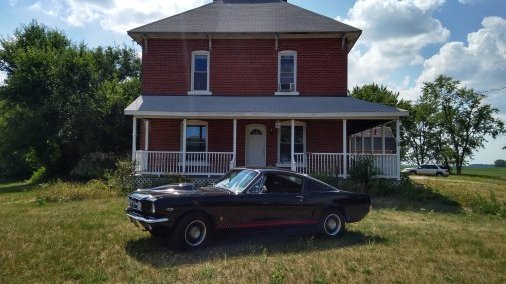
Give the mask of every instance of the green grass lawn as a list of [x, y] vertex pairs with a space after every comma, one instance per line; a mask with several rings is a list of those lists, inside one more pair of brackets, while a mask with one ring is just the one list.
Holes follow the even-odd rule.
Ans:
[[152, 238], [129, 223], [123, 212], [126, 202], [125, 198], [113, 197], [63, 202], [36, 202], [46, 189], [18, 183], [0, 185], [0, 283], [44, 283], [67, 282], [154, 283], [330, 283], [341, 282], [362, 283], [366, 282], [383, 283], [506, 283], [506, 219], [499, 216], [473, 213], [466, 205], [466, 196], [478, 192], [487, 195], [491, 190], [503, 201], [506, 196], [506, 185], [496, 178], [474, 177], [465, 176], [445, 178], [416, 178], [416, 182], [423, 183], [438, 194], [436, 199], [428, 203], [392, 198], [375, 199], [373, 211], [362, 221], [348, 226], [348, 232], [338, 240], [319, 239], [311, 234], [280, 230], [273, 232], [246, 232], [216, 235], [205, 250], [188, 253], [172, 252], [165, 240]]
[[495, 167], [493, 168], [463, 168], [463, 174], [466, 175], [484, 176], [495, 177], [501, 178], [506, 180], [506, 167]]

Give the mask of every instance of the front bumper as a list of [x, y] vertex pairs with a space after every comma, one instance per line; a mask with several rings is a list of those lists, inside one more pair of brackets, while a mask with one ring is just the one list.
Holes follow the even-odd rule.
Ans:
[[169, 219], [165, 217], [156, 217], [146, 216], [127, 210], [126, 209], [126, 214], [132, 221], [136, 221], [144, 223], [151, 224], [165, 223], [169, 221]]

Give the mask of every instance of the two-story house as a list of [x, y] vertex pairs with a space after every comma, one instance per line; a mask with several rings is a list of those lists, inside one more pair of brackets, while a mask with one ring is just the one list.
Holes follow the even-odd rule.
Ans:
[[[281, 0], [217, 0], [204, 6], [130, 30], [128, 34], [142, 47], [142, 93], [124, 112], [133, 117], [132, 157], [136, 162], [136, 171], [140, 174], [220, 175], [235, 166], [251, 165], [283, 167], [307, 173], [326, 173], [346, 177], [349, 166], [357, 155], [350, 151], [351, 135], [397, 120], [397, 141], [399, 141], [399, 118], [408, 115], [406, 111], [363, 101], [347, 96], [348, 64], [348, 53], [360, 36], [360, 30], [327, 17], [309, 11]], [[373, 153], [377, 164], [385, 177], [399, 178], [399, 147], [396, 154]]]

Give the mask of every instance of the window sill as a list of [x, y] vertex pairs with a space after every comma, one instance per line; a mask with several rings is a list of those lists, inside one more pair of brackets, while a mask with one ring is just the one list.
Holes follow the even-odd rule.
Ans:
[[206, 91], [190, 91], [189, 90], [188, 95], [212, 95], [212, 92]]
[[278, 96], [298, 96], [299, 94], [299, 92], [275, 92], [275, 94], [273, 95]]

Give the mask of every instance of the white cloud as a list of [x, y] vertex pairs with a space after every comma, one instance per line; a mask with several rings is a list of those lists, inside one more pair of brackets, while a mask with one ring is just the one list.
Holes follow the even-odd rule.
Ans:
[[348, 13], [347, 18], [339, 20], [362, 29], [363, 34], [354, 50], [350, 53], [349, 86], [373, 82], [385, 83], [388, 78], [396, 69], [406, 66], [419, 65], [423, 63], [424, 59], [420, 53], [423, 48], [431, 44], [446, 42], [451, 32], [444, 28], [441, 22], [433, 17], [434, 11], [442, 6], [445, 0], [413, 0], [409, 1], [387, 0], [358, 0]]
[[30, 6], [31, 9], [38, 10], [48, 15], [58, 17], [72, 26], [84, 26], [89, 23], [95, 22], [99, 22], [102, 28], [119, 33], [124, 33], [128, 30], [144, 24], [170, 16], [204, 4], [210, 0], [108, 0], [86, 0], [82, 1], [78, 0], [41, 0]]
[[421, 86], [425, 81], [430, 81], [440, 74], [448, 75], [460, 80], [463, 85], [483, 91], [506, 86], [506, 19], [499, 17], [485, 17], [482, 22], [482, 28], [475, 32], [468, 34], [467, 40], [467, 44], [462, 42], [450, 42], [443, 45], [437, 53], [423, 63], [423, 71], [417, 81], [417, 85]]
[[15, 6], [17, 4], [18, 0], [8, 0], [10, 6]]
[[478, 1], [476, 0], [459, 0], [457, 1], [461, 4], [474, 4]]

